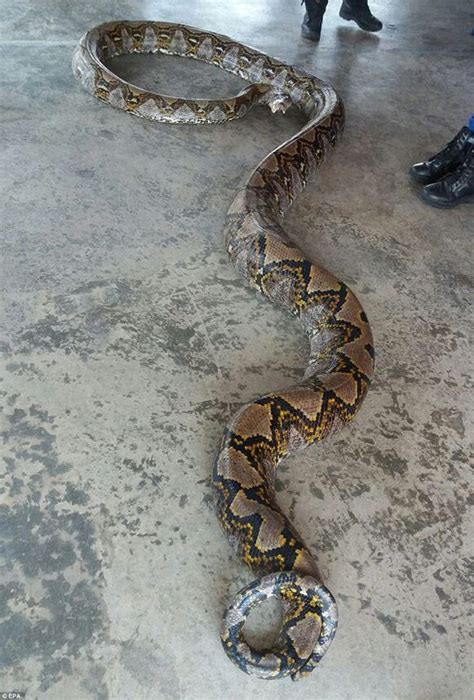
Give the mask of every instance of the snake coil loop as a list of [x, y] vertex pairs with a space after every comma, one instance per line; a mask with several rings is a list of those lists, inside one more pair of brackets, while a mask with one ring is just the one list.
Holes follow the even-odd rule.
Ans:
[[[247, 673], [265, 679], [276, 679], [288, 676], [295, 680], [309, 673], [325, 654], [336, 632], [337, 624], [337, 608], [334, 598], [327, 588], [310, 576], [301, 576], [292, 571], [267, 575], [245, 587], [236, 595], [230, 607], [225, 611], [221, 631], [221, 638], [224, 649], [231, 660]], [[243, 634], [243, 626], [252, 608], [260, 602], [276, 595], [281, 600], [284, 610], [284, 617], [281, 629], [276, 643], [272, 649], [263, 651], [254, 650], [245, 640]]]

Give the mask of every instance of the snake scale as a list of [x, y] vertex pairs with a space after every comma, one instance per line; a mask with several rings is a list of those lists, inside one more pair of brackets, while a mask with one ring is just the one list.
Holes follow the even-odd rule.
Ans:
[[[373, 373], [374, 347], [368, 320], [353, 292], [331, 274], [305, 257], [282, 228], [282, 217], [313, 171], [321, 165], [329, 149], [335, 145], [344, 125], [343, 104], [331, 86], [301, 69], [282, 62], [224, 36], [181, 25], [150, 21], [115, 21], [85, 33], [73, 55], [73, 72], [86, 90], [108, 104], [143, 118], [174, 123], [218, 123], [242, 117], [254, 104], [266, 104], [274, 113], [294, 105], [306, 115], [306, 126], [264, 158], [238, 190], [227, 213], [225, 228], [226, 247], [233, 263], [251, 286], [297, 317], [310, 338], [310, 359], [302, 381], [292, 388], [268, 394], [244, 406], [228, 423], [215, 462], [212, 479], [218, 517], [228, 538], [242, 559], [260, 578], [239, 592], [224, 614], [221, 637], [226, 654], [245, 672], [267, 679], [286, 677], [297, 679], [311, 672], [321, 660], [335, 634], [338, 615], [334, 598], [320, 580], [315, 561], [297, 532], [275, 502], [274, 483], [277, 464], [288, 454], [319, 441], [351, 421], [365, 397]], [[233, 73], [249, 83], [238, 95], [217, 100], [177, 98], [146, 91], [123, 80], [106, 67], [106, 60], [129, 53], [163, 53], [201, 60]], [[280, 599], [284, 614], [279, 636], [271, 649], [255, 650], [246, 641], [242, 629], [251, 607], [272, 595]]]

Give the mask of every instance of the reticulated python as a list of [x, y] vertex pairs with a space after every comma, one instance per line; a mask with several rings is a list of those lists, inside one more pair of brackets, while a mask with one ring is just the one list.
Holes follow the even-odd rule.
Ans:
[[[321, 440], [351, 420], [362, 403], [373, 373], [374, 349], [367, 317], [353, 293], [330, 273], [305, 258], [280, 225], [286, 210], [304, 187], [311, 172], [321, 165], [329, 147], [334, 146], [344, 126], [343, 105], [331, 86], [301, 70], [220, 35], [180, 25], [145, 21], [127, 21], [104, 24], [85, 34], [73, 56], [73, 71], [86, 90], [101, 100], [142, 118], [174, 123], [217, 123], [241, 117], [255, 104], [267, 104], [273, 112], [295, 105], [300, 108], [308, 120], [305, 127], [261, 160], [236, 195], [228, 211], [225, 227], [227, 251], [239, 271], [254, 288], [298, 317], [310, 340], [310, 358], [304, 377], [297, 386], [264, 396], [243, 407], [227, 424], [212, 474], [219, 520], [242, 559], [260, 578], [239, 592], [224, 616], [221, 637], [226, 654], [245, 672], [264, 678], [299, 677], [312, 671], [324, 655], [336, 632], [337, 612], [333, 596], [320, 581], [316, 564], [299, 535], [276, 504], [273, 486], [277, 464], [286, 455]], [[117, 77], [103, 62], [121, 54], [158, 52], [197, 59], [218, 66], [250, 82], [249, 86], [232, 98], [212, 100], [169, 97], [143, 90]], [[278, 639], [272, 650], [256, 651], [245, 642], [242, 629], [251, 606], [271, 596], [278, 596], [283, 603], [284, 619]]]

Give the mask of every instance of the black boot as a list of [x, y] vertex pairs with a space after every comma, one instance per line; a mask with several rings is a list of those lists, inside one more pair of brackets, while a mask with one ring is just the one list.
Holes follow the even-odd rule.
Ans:
[[322, 22], [328, 0], [304, 0], [306, 9], [302, 26], [302, 36], [307, 39], [317, 42], [320, 38]]
[[368, 6], [368, 0], [343, 0], [339, 13], [340, 17], [348, 21], [352, 20], [355, 21], [362, 30], [370, 32], [378, 32], [383, 28], [383, 24], [380, 20], [373, 16]]
[[435, 182], [456, 169], [463, 161], [469, 147], [469, 141], [474, 135], [466, 125], [456, 135], [443, 149], [426, 161], [415, 164], [410, 168], [409, 173], [413, 179], [422, 184], [429, 184]]
[[462, 202], [470, 202], [474, 203], [474, 144], [471, 144], [469, 148], [463, 164], [455, 171], [447, 175], [442, 179], [423, 188], [422, 193], [423, 199], [429, 204], [433, 206], [445, 208], [453, 207]]

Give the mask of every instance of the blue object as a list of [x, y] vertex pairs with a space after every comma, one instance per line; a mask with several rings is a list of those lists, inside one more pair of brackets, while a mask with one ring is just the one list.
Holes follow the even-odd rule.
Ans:
[[468, 123], [467, 125], [470, 131], [474, 132], [474, 114], [471, 114], [469, 118]]

